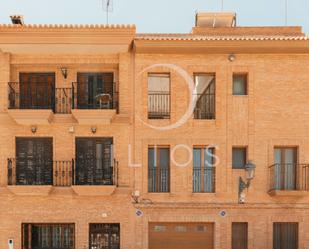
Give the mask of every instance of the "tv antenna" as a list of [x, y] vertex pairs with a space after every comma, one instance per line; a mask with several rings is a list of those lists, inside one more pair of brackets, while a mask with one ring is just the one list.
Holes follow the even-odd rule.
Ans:
[[112, 12], [113, 12], [113, 0], [102, 0], [102, 7], [104, 12], [105, 10], [106, 14], [106, 24], [109, 24], [109, 13]]
[[288, 24], [288, 0], [285, 0], [285, 26], [289, 25]]

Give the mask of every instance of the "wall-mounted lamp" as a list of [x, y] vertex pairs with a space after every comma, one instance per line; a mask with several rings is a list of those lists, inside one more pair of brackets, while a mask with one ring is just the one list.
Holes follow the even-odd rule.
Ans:
[[68, 73], [68, 69], [64, 67], [62, 67], [61, 70], [62, 76], [65, 78], [63, 79], [67, 79]]
[[248, 162], [245, 166], [246, 179], [247, 181], [246, 183], [242, 178], [241, 176], [239, 179], [239, 189], [238, 196], [239, 200], [238, 202], [242, 204], [245, 202], [245, 195], [244, 190], [249, 188], [250, 187], [250, 183], [253, 178], [254, 178], [255, 174], [255, 168], [256, 168], [255, 164], [252, 163], [252, 161], [248, 161]]
[[134, 204], [135, 204], [139, 203], [140, 191], [136, 190], [133, 192], [132, 192], [131, 196]]
[[33, 134], [37, 132], [37, 127], [35, 126], [31, 126], [31, 131]]
[[97, 131], [97, 128], [94, 126], [92, 128], [91, 126], [91, 131], [94, 135]]
[[228, 57], [228, 58], [230, 62], [234, 62], [236, 60], [236, 56], [234, 54], [230, 54]]

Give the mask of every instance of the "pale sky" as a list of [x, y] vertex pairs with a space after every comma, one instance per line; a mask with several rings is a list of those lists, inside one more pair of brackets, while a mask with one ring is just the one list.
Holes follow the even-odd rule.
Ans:
[[[110, 23], [117, 24], [136, 24], [138, 32], [149, 33], [161, 32], [162, 33], [188, 33], [194, 24], [194, 15], [196, 11], [221, 11], [221, 0], [113, 0], [113, 11], [110, 15]], [[38, 24], [106, 24], [106, 14], [102, 9], [102, 0], [0, 0], [0, 23], [10, 23], [9, 15], [16, 14], [20, 14], [24, 15], [25, 23]], [[237, 14], [237, 22], [239, 26], [268, 26], [285, 25], [285, 0], [224, 0], [224, 11], [235, 11]], [[305, 32], [309, 34], [309, 0], [288, 0], [288, 24], [291, 25], [303, 26]]]

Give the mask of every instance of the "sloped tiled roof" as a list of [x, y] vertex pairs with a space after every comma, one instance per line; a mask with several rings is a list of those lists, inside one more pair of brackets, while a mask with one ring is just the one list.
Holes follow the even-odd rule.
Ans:
[[235, 36], [231, 35], [227, 36], [219, 36], [197, 35], [174, 34], [160, 35], [156, 35], [138, 34], [135, 39], [137, 40], [156, 41], [296, 41], [309, 40], [309, 37], [303, 36], [268, 36], [264, 35], [248, 36], [244, 35], [244, 36], [239, 35]]

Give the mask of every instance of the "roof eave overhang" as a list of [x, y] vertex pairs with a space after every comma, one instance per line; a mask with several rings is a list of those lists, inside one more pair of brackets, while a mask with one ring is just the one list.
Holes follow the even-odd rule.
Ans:
[[130, 28], [31, 28], [27, 27], [23, 28], [0, 27], [0, 48], [3, 52], [18, 53], [16, 54], [22, 53], [75, 53], [108, 53], [127, 52], [131, 50], [136, 31], [134, 27]]
[[158, 40], [134, 40], [134, 49], [136, 53], [164, 53], [171, 54], [178, 53], [176, 54], [197, 53], [214, 53], [212, 54], [241, 53], [245, 54], [248, 53], [271, 53], [269, 54], [278, 53], [293, 53], [300, 54], [309, 53], [309, 40], [278, 40], [262, 41], [258, 40], [244, 41], [200, 41], [180, 40], [176, 41]]

